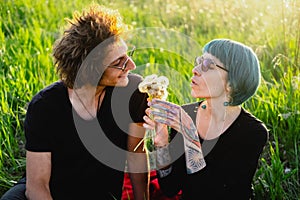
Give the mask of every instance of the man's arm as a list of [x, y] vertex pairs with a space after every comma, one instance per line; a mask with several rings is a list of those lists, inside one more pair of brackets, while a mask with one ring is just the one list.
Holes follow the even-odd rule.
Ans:
[[145, 133], [145, 129], [143, 128], [142, 123], [131, 123], [129, 127], [128, 146], [128, 155], [127, 159], [128, 169], [129, 174], [133, 189], [134, 197], [135, 200], [148, 200], [149, 198], [149, 174], [148, 169], [146, 152], [143, 149], [143, 144], [139, 145], [139, 147], [135, 149], [135, 148], [143, 138]]
[[34, 200], [36, 199], [39, 200], [43, 199], [44, 200], [52, 200], [52, 198], [50, 192], [49, 183], [51, 172], [51, 153], [49, 152], [35, 152], [27, 151], [26, 154], [26, 177], [27, 181], [26, 186], [26, 190], [25, 194], [28, 200]]

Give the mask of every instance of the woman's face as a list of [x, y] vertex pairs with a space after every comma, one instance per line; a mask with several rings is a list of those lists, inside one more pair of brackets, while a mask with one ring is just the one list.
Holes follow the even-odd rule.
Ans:
[[136, 66], [132, 59], [127, 55], [127, 46], [122, 40], [115, 44], [114, 44], [108, 47], [111, 49], [109, 49], [105, 60], [107, 60], [109, 64], [108, 65], [103, 74], [99, 83], [99, 85], [106, 86], [112, 86], [125, 87], [128, 83], [128, 74], [130, 70], [135, 70]]
[[195, 62], [195, 65], [192, 71], [193, 75], [191, 79], [191, 95], [195, 98], [213, 98], [224, 97], [228, 91], [228, 87], [226, 90], [227, 83], [227, 79], [228, 73], [224, 67], [224, 64], [218, 59], [214, 56], [208, 53], [206, 53], [201, 56], [203, 57], [198, 57]]

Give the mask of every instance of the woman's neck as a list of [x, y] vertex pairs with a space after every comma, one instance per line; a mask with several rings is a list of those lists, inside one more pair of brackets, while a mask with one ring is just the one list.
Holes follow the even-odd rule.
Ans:
[[212, 139], [217, 137], [221, 135], [236, 119], [241, 111], [241, 107], [239, 106], [224, 106], [224, 103], [219, 101], [220, 102], [214, 101], [214, 102], [204, 100], [200, 105], [198, 109], [196, 122], [197, 120], [197, 128], [202, 138], [208, 139]]
[[227, 111], [232, 109], [235, 106], [224, 106], [224, 102], [219, 100], [215, 100], [207, 99], [209, 100], [204, 100], [199, 107], [199, 110], [203, 115], [213, 119], [218, 122], [223, 121], [224, 121], [224, 116], [226, 115]]

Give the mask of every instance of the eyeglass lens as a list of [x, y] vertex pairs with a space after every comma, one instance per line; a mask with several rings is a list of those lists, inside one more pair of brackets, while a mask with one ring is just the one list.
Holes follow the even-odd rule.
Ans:
[[194, 66], [196, 67], [200, 65], [200, 67], [203, 72], [206, 72], [210, 69], [214, 69], [212, 68], [211, 67], [212, 64], [221, 69], [227, 72], [230, 72], [227, 69], [215, 63], [212, 59], [208, 58], [203, 58], [202, 56], [200, 57], [196, 57]]
[[126, 69], [127, 65], [127, 64], [129, 60], [133, 55], [135, 50], [135, 47], [132, 47], [134, 48], [130, 51], [128, 56], [123, 65], [121, 69], [123, 71]]
[[210, 65], [213, 64], [212, 60], [208, 59], [204, 59], [203, 57], [196, 57], [195, 62], [195, 66], [199, 66], [200, 64], [200, 67], [203, 72], [207, 72], [208, 70], [209, 68], [210, 70]]

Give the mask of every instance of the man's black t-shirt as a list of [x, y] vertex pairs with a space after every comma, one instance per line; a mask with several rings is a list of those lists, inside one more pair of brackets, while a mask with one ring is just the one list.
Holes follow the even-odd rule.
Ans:
[[91, 120], [84, 120], [76, 113], [72, 106], [68, 96], [67, 87], [60, 81], [54, 83], [47, 87], [34, 96], [28, 107], [25, 122], [26, 150], [36, 152], [51, 152], [51, 165], [52, 163], [50, 185], [51, 193], [54, 199], [121, 199], [124, 171], [126, 160], [126, 151], [128, 127], [129, 123], [136, 122], [143, 122], [142, 118], [145, 113], [147, 95], [138, 91], [137, 86], [142, 79], [139, 75], [129, 74], [129, 84], [125, 87], [107, 87], [105, 95], [100, 109], [97, 114], [97, 119]]

